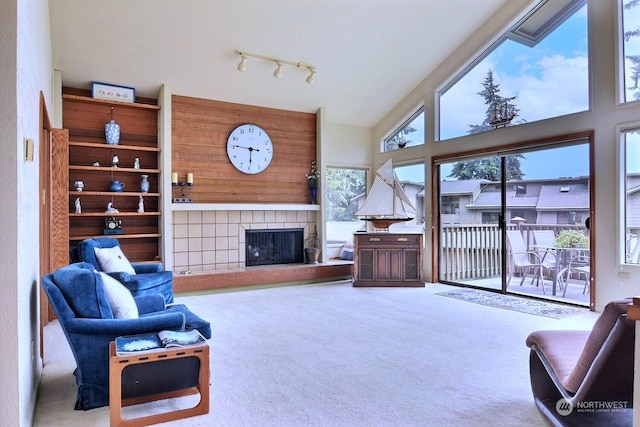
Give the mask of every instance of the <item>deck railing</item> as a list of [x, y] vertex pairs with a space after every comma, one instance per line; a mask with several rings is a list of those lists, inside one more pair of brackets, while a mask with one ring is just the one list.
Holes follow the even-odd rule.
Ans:
[[[442, 226], [440, 238], [440, 280], [451, 281], [457, 281], [497, 276], [501, 274], [501, 254], [502, 242], [500, 230], [497, 224], [456, 224]], [[556, 224], [527, 224], [513, 225], [509, 224], [506, 229], [521, 229], [527, 247], [534, 243], [532, 230], [553, 230], [556, 235], [563, 230], [575, 230], [586, 231], [585, 227], [580, 225]]]

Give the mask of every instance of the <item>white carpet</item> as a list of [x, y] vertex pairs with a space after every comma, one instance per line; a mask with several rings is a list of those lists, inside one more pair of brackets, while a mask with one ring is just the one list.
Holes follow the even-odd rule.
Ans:
[[[455, 288], [438, 284], [427, 284], [426, 288], [353, 288], [348, 281], [185, 296], [176, 299], [212, 322], [210, 414], [165, 424], [175, 426], [389, 426], [546, 426], [534, 404], [529, 385], [527, 335], [536, 329], [590, 329], [598, 314], [589, 312], [560, 320], [490, 307], [436, 295]], [[56, 321], [45, 327], [45, 366], [34, 426], [107, 426], [109, 419], [108, 407], [83, 412], [73, 410], [76, 389], [73, 379], [74, 360]]]

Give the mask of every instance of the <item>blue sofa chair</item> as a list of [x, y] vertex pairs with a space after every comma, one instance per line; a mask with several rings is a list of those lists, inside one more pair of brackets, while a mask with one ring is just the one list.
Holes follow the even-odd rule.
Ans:
[[[170, 271], [164, 271], [163, 263], [156, 262], [152, 263], [130, 263], [137, 274], [133, 275], [126, 272], [112, 272], [108, 273], [126, 286], [132, 293], [135, 296], [150, 294], [161, 293], [165, 298], [166, 303], [172, 303], [174, 299], [172, 284], [173, 273]], [[101, 237], [99, 238], [92, 238], [81, 241], [76, 248], [71, 251], [71, 261], [74, 263], [81, 262], [85, 262], [93, 265], [96, 270], [102, 271], [101, 266], [96, 256], [95, 251], [96, 248], [112, 248], [119, 245], [118, 239]]]
[[101, 274], [95, 271], [93, 265], [86, 263], [75, 263], [57, 270], [43, 277], [42, 285], [51, 303], [73, 353], [77, 366], [74, 373], [78, 387], [75, 410], [87, 410], [109, 404], [109, 343], [119, 336], [142, 334], [164, 330], [181, 330], [198, 329], [207, 340], [211, 337], [211, 327], [209, 322], [200, 318], [181, 304], [166, 305], [164, 298], [160, 293], [142, 295], [134, 297], [139, 317], [132, 319], [115, 319], [105, 291]]

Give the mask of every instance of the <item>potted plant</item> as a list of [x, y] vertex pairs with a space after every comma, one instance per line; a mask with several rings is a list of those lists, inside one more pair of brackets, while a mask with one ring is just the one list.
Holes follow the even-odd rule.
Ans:
[[559, 233], [556, 239], [555, 245], [559, 248], [589, 248], [589, 238], [583, 232], [576, 230], [564, 230]]
[[317, 226], [311, 234], [309, 238], [307, 239], [308, 245], [304, 250], [305, 262], [311, 264], [318, 263], [319, 258], [321, 253], [320, 244], [320, 240], [317, 234]]

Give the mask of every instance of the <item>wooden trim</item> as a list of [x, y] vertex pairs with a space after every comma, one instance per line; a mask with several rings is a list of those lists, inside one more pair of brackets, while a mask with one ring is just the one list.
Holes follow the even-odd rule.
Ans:
[[353, 277], [353, 263], [349, 262], [337, 263], [284, 265], [280, 266], [251, 267], [242, 271], [210, 272], [198, 272], [188, 275], [175, 274], [173, 280], [174, 292], [178, 293], [183, 292], [202, 291], [250, 286], [279, 284], [300, 282], [309, 283], [317, 281], [338, 280]]
[[632, 298], [632, 302], [629, 306], [627, 311], [627, 315], [628, 319], [638, 321], [640, 320], [640, 296], [635, 296]]

